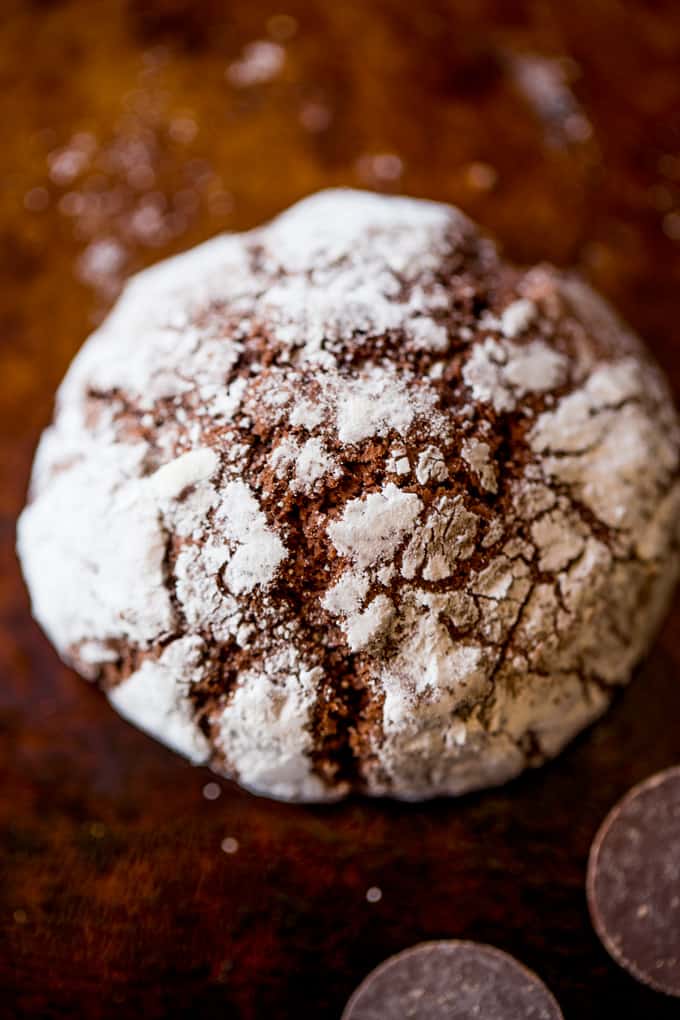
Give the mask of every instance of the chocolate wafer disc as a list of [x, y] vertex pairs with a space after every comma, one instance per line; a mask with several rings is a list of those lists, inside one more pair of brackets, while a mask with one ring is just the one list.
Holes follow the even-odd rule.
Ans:
[[653, 776], [631, 790], [612, 810], [601, 827], [592, 846], [589, 863], [587, 889], [589, 906], [594, 927], [611, 956], [637, 979], [669, 995], [680, 996], [680, 768], [676, 767]]
[[562, 1014], [554, 998], [538, 977], [506, 953], [489, 946], [465, 941], [438, 941], [420, 944], [390, 958], [368, 975], [347, 1004], [341, 1020], [474, 1020], [562, 1020]]

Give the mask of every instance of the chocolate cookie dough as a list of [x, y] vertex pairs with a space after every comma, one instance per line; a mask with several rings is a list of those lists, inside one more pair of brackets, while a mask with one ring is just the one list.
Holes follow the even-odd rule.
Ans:
[[60, 387], [54, 424], [44, 434], [35, 461], [30, 501], [19, 524], [19, 549], [36, 616], [66, 661], [102, 685], [118, 712], [176, 750], [259, 793], [284, 799], [331, 800], [353, 791], [416, 799], [499, 784], [552, 756], [601, 713], [652, 642], [678, 573], [678, 424], [665, 382], [640, 343], [585, 284], [546, 265], [522, 271], [500, 260], [495, 248], [458, 210], [440, 204], [341, 190], [313, 195], [259, 230], [216, 239], [133, 278], [109, 318], [83, 347]]

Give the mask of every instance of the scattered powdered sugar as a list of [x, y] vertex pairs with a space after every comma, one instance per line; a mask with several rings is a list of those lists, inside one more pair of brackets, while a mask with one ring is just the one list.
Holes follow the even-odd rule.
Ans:
[[341, 576], [337, 582], [327, 590], [321, 602], [326, 610], [336, 615], [343, 614], [347, 616], [356, 612], [361, 605], [368, 591], [370, 583], [368, 574], [358, 572], [354, 570], [347, 570]]
[[225, 707], [215, 710], [214, 721], [219, 727], [219, 744], [228, 762], [233, 762], [240, 782], [250, 789], [279, 799], [311, 801], [327, 799], [327, 793], [321, 780], [313, 773], [309, 753], [313, 745], [309, 726], [311, 714], [316, 698], [316, 685], [321, 673], [318, 667], [289, 674], [279, 675], [278, 663], [272, 663], [267, 671], [245, 674]]
[[202, 397], [207, 403], [210, 413], [215, 418], [230, 421], [238, 410], [247, 387], [247, 382], [246, 378], [238, 377], [226, 388], [216, 384], [212, 389], [206, 385], [202, 392]]
[[315, 483], [329, 473], [338, 474], [338, 469], [333, 458], [328, 453], [322, 440], [318, 438], [310, 438], [302, 446], [297, 457], [295, 465], [295, 487], [307, 491], [314, 487]]
[[278, 534], [268, 527], [265, 516], [247, 485], [240, 481], [232, 481], [226, 485], [216, 508], [214, 520], [217, 531], [225, 540], [236, 544], [236, 549], [229, 559], [224, 572], [224, 579], [231, 592], [237, 595], [268, 584], [286, 555], [286, 549]]
[[328, 589], [323, 598], [322, 605], [329, 613], [341, 617], [341, 624], [346, 635], [350, 650], [356, 652], [384, 633], [394, 617], [395, 608], [392, 602], [384, 595], [379, 595], [369, 603], [365, 610], [361, 608], [370, 586], [370, 577], [367, 572], [361, 573], [354, 570], [346, 570], [332, 587]]
[[339, 190], [323, 192], [302, 201], [274, 221], [267, 229], [269, 268], [274, 279], [261, 300], [261, 313], [267, 318], [276, 340], [301, 350], [305, 360], [329, 369], [335, 366], [343, 344], [360, 333], [377, 338], [392, 330], [405, 331], [415, 346], [440, 349], [446, 334], [427, 318], [449, 306], [446, 293], [435, 278], [443, 256], [470, 231], [470, 224], [460, 213], [442, 205], [397, 198], [387, 201], [376, 195]]
[[386, 378], [384, 373], [375, 372], [368, 377], [347, 382], [339, 387], [336, 394], [338, 439], [343, 443], [355, 443], [373, 436], [385, 436], [391, 429], [402, 435], [406, 434], [418, 410], [425, 410], [422, 401], [419, 408], [414, 399], [416, 395], [399, 380]]
[[474, 702], [485, 689], [490, 654], [476, 643], [463, 640], [454, 642], [448, 630], [428, 606], [428, 596], [413, 593], [404, 600], [402, 608], [405, 625], [405, 638], [396, 657], [384, 665], [381, 677], [385, 692], [383, 723], [387, 734], [393, 735], [399, 743], [405, 740], [410, 747], [409, 754], [422, 754], [427, 745], [428, 731], [467, 702]]
[[347, 503], [340, 518], [329, 525], [328, 534], [337, 551], [350, 559], [360, 567], [365, 567], [392, 556], [403, 540], [411, 530], [422, 509], [422, 502], [416, 494], [402, 491], [390, 481], [382, 491]]
[[214, 450], [210, 448], [201, 448], [182, 455], [157, 470], [150, 480], [155, 495], [160, 499], [172, 499], [178, 496], [188, 487], [198, 482], [209, 479], [216, 470], [219, 464], [219, 460]]
[[385, 468], [388, 473], [395, 474], [403, 479], [412, 471], [407, 449], [403, 444], [395, 444], [391, 448], [385, 462]]
[[437, 499], [424, 523], [413, 536], [404, 552], [402, 563], [402, 574], [409, 579], [421, 572], [424, 580], [429, 581], [442, 580], [452, 574], [459, 559], [468, 559], [474, 550], [478, 523], [478, 516], [466, 510], [461, 497], [442, 496]]
[[[605, 708], [608, 686], [624, 683], [652, 640], [678, 573], [678, 424], [662, 378], [605, 303], [579, 282], [544, 266], [523, 274], [504, 264], [461, 213], [438, 204], [340, 190], [313, 195], [258, 231], [216, 239], [131, 280], [112, 314], [82, 348], [59, 391], [55, 420], [36, 454], [29, 505], [20, 518], [17, 544], [37, 617], [64, 657], [93, 679], [103, 678], [119, 712], [175, 749], [260, 793], [292, 800], [331, 800], [353, 789], [414, 799], [502, 782], [553, 753]], [[268, 53], [245, 52], [230, 74], [239, 87], [266, 80]]]
[[545, 456], [544, 461], [546, 474], [557, 481], [568, 484], [575, 495], [603, 522], [613, 528], [630, 527], [632, 522], [645, 518], [657, 504], [657, 484], [647, 485], [645, 475], [649, 462], [654, 461], [659, 472], [673, 473], [677, 462], [677, 451], [672, 437], [665, 436], [652, 426], [644, 412], [632, 404], [619, 410], [611, 416], [608, 429], [599, 441], [589, 449], [574, 456]]
[[198, 540], [205, 536], [210, 512], [219, 500], [218, 492], [214, 485], [205, 480], [193, 483], [189, 490], [185, 490], [179, 494], [181, 498], [170, 500], [159, 500], [159, 506], [164, 527], [183, 538], [191, 538]]
[[427, 318], [416, 318], [409, 327], [409, 332], [417, 348], [435, 352], [444, 352], [448, 348], [449, 340], [446, 329]]
[[425, 485], [429, 483], [444, 482], [448, 477], [448, 471], [444, 459], [440, 450], [432, 446], [427, 446], [420, 454], [418, 460], [416, 470], [416, 476], [417, 480], [421, 485]]
[[298, 266], [308, 269], [330, 268], [338, 264], [351, 274], [352, 280], [358, 279], [358, 266], [349, 266], [353, 252], [360, 246], [368, 264], [386, 266], [408, 278], [422, 275], [424, 269], [437, 270], [442, 252], [446, 250], [447, 231], [468, 229], [469, 221], [457, 210], [443, 204], [400, 197], [389, 198], [369, 192], [339, 189], [323, 191], [303, 199], [273, 221], [268, 230], [272, 245], [280, 263], [291, 269]]
[[363, 612], [354, 614], [348, 617], [345, 628], [349, 647], [352, 652], [356, 652], [366, 647], [386, 632], [394, 617], [395, 608], [392, 602], [385, 595], [381, 594], [371, 601]]
[[565, 379], [567, 367], [566, 357], [538, 339], [522, 346], [487, 338], [484, 342], [476, 345], [463, 368], [463, 379], [470, 388], [474, 399], [483, 403], [490, 403], [497, 412], [513, 411], [520, 397], [530, 393], [543, 393], [559, 386]]
[[248, 87], [266, 82], [274, 78], [281, 70], [285, 61], [285, 50], [279, 44], [266, 40], [257, 40], [247, 44], [244, 48], [240, 59], [230, 64], [227, 69], [227, 77], [232, 84], [240, 88]]
[[308, 431], [312, 431], [320, 425], [324, 419], [325, 415], [324, 409], [320, 402], [315, 402], [306, 400], [302, 400], [296, 404], [290, 414], [289, 419], [291, 425], [303, 427]]
[[587, 534], [580, 524], [578, 517], [567, 510], [559, 508], [542, 515], [532, 524], [531, 535], [536, 548], [540, 550], [539, 569], [545, 572], [557, 572], [563, 570], [581, 555], [584, 549]]
[[522, 347], [507, 344], [507, 360], [503, 373], [503, 380], [512, 386], [516, 395], [521, 396], [530, 393], [542, 393], [556, 388], [565, 381], [567, 368], [566, 357], [557, 351], [553, 350], [541, 341], [534, 341]]
[[[135, 477], [145, 450], [138, 446], [108, 446], [86, 442], [68, 470], [56, 473], [49, 484], [49, 499], [35, 499], [20, 518], [18, 533], [18, 548], [33, 600], [33, 610], [57, 647], [64, 653], [79, 642], [91, 639], [125, 639], [144, 646], [173, 629], [173, 615], [169, 596], [163, 582], [164, 537], [159, 522], [157, 506], [144, 480]], [[52, 458], [58, 454], [57, 445], [50, 443]], [[47, 472], [47, 464], [43, 462], [40, 470]]]
[[270, 459], [270, 464], [278, 478], [284, 478], [291, 470], [291, 466], [294, 465], [300, 449], [298, 443], [292, 438], [284, 438], [275, 448], [272, 453]]
[[188, 544], [178, 553], [174, 567], [174, 588], [176, 597], [187, 625], [191, 630], [210, 633], [215, 641], [228, 641], [238, 635], [241, 631], [243, 617], [238, 601], [232, 594], [225, 592], [220, 580], [221, 572], [230, 555], [230, 547], [211, 540], [201, 544]]
[[463, 441], [461, 448], [461, 454], [463, 458], [478, 477], [483, 488], [492, 493], [497, 492], [497, 475], [495, 465], [491, 459], [489, 446], [482, 441], [473, 438]]
[[[202, 304], [237, 297], [238, 282], [249, 278], [249, 269], [245, 253], [232, 237], [220, 237], [140, 273], [127, 284], [114, 310], [76, 357], [62, 385], [62, 399], [68, 400], [70, 392], [77, 394], [84, 385], [105, 392], [115, 389], [125, 393], [143, 409], [152, 410], [157, 400], [178, 397], [204, 388], [206, 397], [223, 393], [223, 382], [239, 358], [240, 344], [206, 328], [200, 332], [191, 322]], [[190, 376], [184, 373], [188, 363], [192, 366]]]
[[341, 472], [334, 459], [328, 452], [321, 438], [311, 437], [300, 446], [293, 438], [285, 438], [275, 447], [269, 462], [279, 478], [290, 476], [290, 485], [295, 492], [311, 492], [319, 481], [329, 475], [336, 477]]
[[514, 302], [504, 309], [500, 318], [501, 331], [506, 338], [512, 339], [518, 336], [528, 329], [536, 317], [537, 313], [536, 305], [532, 301], [525, 299], [521, 299]]
[[616, 364], [603, 366], [595, 371], [581, 388], [566, 396], [553, 411], [545, 412], [539, 416], [533, 429], [531, 439], [533, 448], [542, 454], [548, 451], [560, 454], [581, 454], [601, 442], [617, 414], [619, 406], [636, 398], [640, 391], [642, 380], [639, 366], [629, 358]]
[[202, 644], [199, 638], [193, 636], [179, 639], [169, 645], [158, 660], [147, 659], [136, 672], [120, 683], [109, 692], [109, 700], [123, 716], [143, 730], [195, 762], [205, 762], [210, 756], [209, 744], [193, 717], [186, 689], [201, 678], [200, 663]]
[[385, 586], [389, 585], [396, 573], [396, 565], [392, 563], [388, 565], [380, 567], [375, 574], [377, 581]]
[[[540, 415], [530, 437], [532, 448], [541, 453], [546, 476], [569, 485], [573, 492], [606, 524], [614, 528], [629, 528], [637, 521], [645, 520], [657, 506], [659, 479], [670, 479], [677, 468], [678, 452], [671, 417], [668, 431], [659, 428], [640, 405], [639, 398], [645, 387], [654, 385], [646, 370], [627, 359], [609, 369], [601, 368], [592, 375], [583, 388], [564, 398], [554, 411], [547, 411]], [[649, 464], [654, 464], [654, 472], [649, 471]]]

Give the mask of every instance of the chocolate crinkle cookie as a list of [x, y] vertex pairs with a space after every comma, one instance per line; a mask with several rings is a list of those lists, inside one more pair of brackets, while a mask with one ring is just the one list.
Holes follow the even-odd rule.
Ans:
[[80, 350], [59, 391], [56, 414], [35, 456], [30, 502], [19, 522], [19, 550], [37, 618], [67, 663], [100, 684], [119, 713], [177, 751], [258, 793], [289, 800], [323, 801], [358, 792], [417, 800], [501, 783], [552, 756], [602, 712], [648, 648], [670, 598], [678, 570], [680, 504], [678, 424], [664, 379], [640, 343], [585, 284], [546, 265], [523, 271], [508, 264], [462, 213], [442, 204], [336, 189], [307, 198], [260, 230], [216, 239], [133, 278], [109, 318]]

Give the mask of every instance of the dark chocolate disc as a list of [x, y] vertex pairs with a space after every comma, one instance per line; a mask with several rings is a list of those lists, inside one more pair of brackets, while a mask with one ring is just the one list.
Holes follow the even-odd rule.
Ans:
[[590, 853], [587, 884], [588, 902], [594, 926], [611, 957], [640, 981], [670, 995], [680, 996], [680, 768], [676, 767], [655, 775], [634, 788], [612, 810], [598, 832]]
[[562, 1014], [554, 998], [538, 977], [506, 953], [489, 946], [465, 941], [439, 941], [423, 943], [393, 956], [369, 974], [350, 999], [341, 1020], [562, 1020]]

